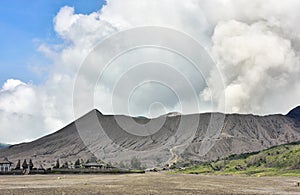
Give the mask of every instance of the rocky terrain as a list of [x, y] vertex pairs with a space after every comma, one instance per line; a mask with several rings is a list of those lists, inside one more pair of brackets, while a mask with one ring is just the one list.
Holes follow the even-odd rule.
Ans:
[[263, 150], [272, 146], [298, 141], [300, 141], [300, 106], [285, 115], [280, 114], [264, 116], [232, 114], [210, 113], [186, 115], [171, 114], [162, 116], [154, 119], [140, 118], [134, 118], [127, 116], [121, 116], [103, 115], [98, 110], [93, 110], [55, 133], [51, 134], [29, 143], [23, 143], [11, 146], [0, 150], [0, 157], [8, 157], [10, 161], [15, 162], [19, 159], [27, 159], [31, 158], [36, 165], [42, 165], [45, 167], [51, 167], [58, 158], [63, 162], [73, 162], [78, 159], [88, 160], [94, 154], [101, 160], [115, 164], [122, 162], [129, 162], [133, 157], [137, 157], [145, 167], [162, 166], [167, 163], [172, 163], [182, 159], [200, 161], [207, 161], [225, 157], [231, 154], [237, 154]]

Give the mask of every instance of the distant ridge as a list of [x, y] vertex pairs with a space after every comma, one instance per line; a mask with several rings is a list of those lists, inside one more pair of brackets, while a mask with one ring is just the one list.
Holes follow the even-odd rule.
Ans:
[[299, 106], [295, 108], [290, 111], [287, 115], [289, 117], [300, 121], [300, 106]]
[[10, 146], [11, 145], [7, 144], [0, 143], [0, 149], [5, 148]]

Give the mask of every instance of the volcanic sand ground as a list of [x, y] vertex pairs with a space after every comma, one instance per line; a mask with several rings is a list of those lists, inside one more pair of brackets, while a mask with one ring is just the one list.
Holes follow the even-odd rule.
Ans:
[[165, 173], [147, 173], [145, 174], [104, 175], [40, 175], [18, 176], [0, 176], [0, 194], [300, 194], [300, 187], [296, 187], [294, 184], [295, 181], [300, 181], [300, 178], [284, 177], [259, 177], [233, 176], [194, 175], [171, 174]]

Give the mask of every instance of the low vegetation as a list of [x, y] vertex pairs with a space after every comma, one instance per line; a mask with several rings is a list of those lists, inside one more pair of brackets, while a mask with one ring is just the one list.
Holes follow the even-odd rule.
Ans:
[[241, 174], [257, 176], [296, 176], [300, 177], [300, 143], [293, 143], [274, 147], [263, 151], [251, 153], [236, 155], [232, 155], [224, 159], [211, 162], [202, 163], [185, 168], [178, 168], [173, 171], [177, 173], [200, 174], [217, 174], [226, 175]]

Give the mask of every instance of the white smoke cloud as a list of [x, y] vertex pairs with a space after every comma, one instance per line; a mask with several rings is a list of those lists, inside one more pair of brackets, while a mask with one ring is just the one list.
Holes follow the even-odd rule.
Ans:
[[[232, 21], [222, 22], [216, 26], [214, 34], [212, 38], [213, 42], [212, 50], [218, 66], [224, 77], [225, 86], [226, 104], [229, 112], [251, 112], [263, 114], [266, 113], [266, 107], [273, 107], [273, 112], [276, 112], [272, 96], [277, 93], [285, 92], [286, 88], [299, 80], [300, 69], [299, 58], [292, 46], [291, 40], [284, 37], [265, 22], [257, 22], [249, 25], [244, 23], [230, 20]], [[285, 95], [295, 97], [299, 90], [295, 89], [295, 91]], [[286, 102], [285, 105], [292, 106], [297, 103], [296, 98], [293, 103]], [[212, 78], [211, 82], [218, 78]]]
[[[54, 28], [57, 33], [65, 42], [60, 45], [51, 45], [44, 43], [39, 47], [39, 51], [53, 61], [46, 81], [38, 85], [11, 79], [4, 84], [0, 92], [0, 142], [6, 142], [13, 143], [26, 140], [30, 140], [61, 128], [73, 119], [72, 96], [75, 77], [81, 64], [90, 51], [103, 39], [114, 33], [135, 27], [149, 25], [169, 27], [188, 34], [200, 42], [210, 53], [213, 57], [222, 74], [225, 86], [226, 104], [226, 112], [254, 113], [259, 114], [286, 112], [291, 108], [299, 104], [300, 86], [299, 71], [300, 29], [298, 22], [300, 18], [300, 1], [296, 0], [281, 1], [277, 0], [189, 0], [185, 1], [177, 0], [132, 0], [128, 1], [118, 0], [109, 0], [105, 6], [100, 10], [87, 15], [74, 13], [74, 8], [66, 6], [62, 7], [54, 19]], [[215, 86], [216, 73], [212, 72], [210, 78], [197, 78], [189, 64], [180, 60], [174, 55], [168, 55], [163, 52], [145, 50], [130, 54], [112, 64], [111, 71], [107, 72], [104, 81], [95, 89], [95, 106], [105, 113], [128, 113], [136, 115], [144, 115], [149, 113], [149, 107], [156, 99], [167, 104], [163, 110], [159, 105], [157, 110], [150, 110], [157, 115], [166, 108], [166, 112], [175, 111], [180, 111], [180, 103], [185, 102], [188, 106], [188, 112], [201, 112], [211, 110], [210, 101], [212, 88], [208, 89], [203, 79], [207, 81], [210, 86]], [[110, 103], [112, 90], [112, 80], [128, 70], [133, 63], [142, 62], [158, 56], [179, 70], [183, 70], [185, 77], [191, 80], [201, 101], [200, 110], [196, 109], [193, 104], [189, 104], [188, 93], [179, 103], [169, 90], [161, 90], [155, 91], [155, 85], [147, 86], [144, 90], [134, 94], [134, 101], [129, 103], [122, 95], [124, 91], [120, 91], [114, 94], [115, 105], [127, 105], [129, 109], [113, 108]], [[141, 69], [140, 73], [133, 79], [129, 78], [123, 81], [129, 84], [140, 81], [150, 73], [155, 74], [147, 69]], [[178, 84], [175, 90], [183, 90], [186, 86]], [[147, 106], [142, 106], [141, 102], [147, 102]], [[154, 92], [159, 92], [159, 99]], [[93, 108], [87, 107], [85, 111]]]

